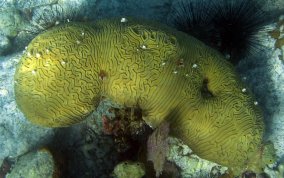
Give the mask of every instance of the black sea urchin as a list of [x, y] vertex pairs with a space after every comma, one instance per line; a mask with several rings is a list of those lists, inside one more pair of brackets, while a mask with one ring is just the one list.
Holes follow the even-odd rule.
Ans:
[[232, 63], [237, 64], [240, 59], [247, 56], [252, 53], [258, 52], [261, 48], [261, 44], [257, 34], [263, 28], [267, 21], [266, 15], [262, 10], [263, 5], [255, 0], [216, 0], [212, 1], [202, 0], [200, 1], [196, 0], [192, 0], [189, 2], [183, 1], [179, 3], [178, 7], [174, 9], [171, 22], [178, 30], [185, 32], [201, 40], [207, 44], [217, 49], [225, 55]]
[[208, 35], [211, 30], [210, 27], [212, 27], [211, 22], [212, 24], [212, 18], [208, 13], [211, 6], [211, 2], [204, 0], [197, 1], [193, 0], [194, 1], [181, 1], [177, 4], [177, 8], [173, 10], [175, 11], [171, 17], [171, 23], [179, 30], [189, 34], [203, 41], [209, 41], [209, 39], [208, 39], [210, 35]]

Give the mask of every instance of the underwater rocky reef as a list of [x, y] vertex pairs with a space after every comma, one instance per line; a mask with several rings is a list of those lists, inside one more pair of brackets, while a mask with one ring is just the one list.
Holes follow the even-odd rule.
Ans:
[[[284, 134], [283, 130], [284, 116], [284, 61], [284, 2], [275, 0], [268, 1], [262, 6], [263, 10], [269, 17], [257, 31], [249, 30], [262, 50], [245, 55], [232, 65], [229, 58], [217, 49], [198, 40], [198, 36], [177, 31], [170, 21], [182, 1], [169, 0], [163, 1], [138, 1], [70, 0], [48, 0], [9, 1], [3, 0], [0, 4], [0, 82], [0, 111], [1, 115], [0, 124], [0, 177], [125, 177], [250, 177], [283, 177]], [[217, 0], [215, 4], [224, 2]], [[242, 2], [246, 0], [235, 0]]]

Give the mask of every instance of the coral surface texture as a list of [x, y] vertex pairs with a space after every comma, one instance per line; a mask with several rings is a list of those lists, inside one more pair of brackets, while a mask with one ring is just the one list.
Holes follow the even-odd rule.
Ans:
[[170, 124], [170, 133], [184, 141], [200, 157], [229, 167], [238, 173], [246, 168], [258, 169], [256, 156], [260, 147], [264, 128], [262, 114], [250, 92], [240, 80], [233, 68], [218, 52], [208, 47], [196, 39], [185, 34], [163, 26], [131, 19], [115, 19], [111, 20], [102, 20], [95, 23], [68, 23], [56, 26], [39, 35], [30, 43], [17, 67], [15, 75], [15, 93], [17, 104], [21, 110], [30, 121], [41, 126], [54, 127], [68, 126], [80, 122], [94, 111], [101, 98], [106, 97], [121, 105], [130, 106], [140, 106], [144, 120], [153, 127], [157, 127], [163, 120], [168, 120]]

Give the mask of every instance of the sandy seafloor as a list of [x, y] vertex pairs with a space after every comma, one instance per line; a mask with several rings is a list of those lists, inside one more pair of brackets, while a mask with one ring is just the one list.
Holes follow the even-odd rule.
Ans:
[[[75, 22], [78, 18], [83, 18], [88, 21], [93, 21], [101, 18], [117, 16], [116, 17], [134, 16], [164, 22], [170, 13], [173, 5], [177, 2], [173, 0], [159, 0], [155, 1], [149, 0], [140, 1], [122, 0], [50, 0], [46, 1], [40, 0], [0, 0], [0, 116], [0, 164], [4, 165], [5, 158], [16, 162], [14, 165], [14, 176], [29, 178], [29, 176], [37, 177], [45, 171], [44, 177], [52, 177], [52, 175], [47, 173], [54, 168], [48, 164], [50, 158], [47, 154], [40, 157], [38, 150], [48, 143], [52, 143], [56, 136], [60, 135], [60, 138], [70, 139], [67, 144], [74, 145], [80, 137], [76, 132], [81, 129], [80, 126], [64, 130], [62, 133], [56, 129], [43, 128], [32, 124], [27, 121], [16, 105], [13, 87], [14, 82], [13, 77], [15, 69], [28, 42], [38, 33], [50, 27], [51, 23], [65, 23], [71, 20]], [[278, 162], [266, 169], [266, 172], [273, 178], [278, 178], [283, 177], [283, 171], [284, 147], [284, 47], [277, 49], [274, 48], [275, 39], [271, 38], [266, 32], [259, 32], [263, 45], [267, 47], [265, 51], [242, 60], [237, 67], [237, 70], [244, 81], [251, 88], [255, 95], [259, 104], [263, 109], [267, 126], [265, 139], [273, 142], [277, 152]], [[95, 168], [90, 174], [96, 177], [104, 177], [113, 165], [105, 159], [115, 159], [115, 153], [106, 152], [107, 147], [112, 145], [112, 142], [107, 139], [96, 139], [92, 148], [97, 150], [95, 154], [100, 162], [84, 163], [91, 167], [94, 165], [105, 165], [107, 171]], [[267, 31], [276, 28], [276, 24], [279, 19], [284, 18], [284, 0], [270, 0], [265, 7], [266, 13], [278, 14], [272, 17], [275, 18], [274, 23], [267, 25]], [[183, 177], [198, 177], [199, 175], [197, 167], [192, 168], [190, 161], [182, 156], [187, 154], [182, 152], [181, 155], [173, 155], [168, 159], [175, 160], [177, 165], [181, 168]], [[215, 164], [208, 163], [204, 163], [203, 168], [199, 165], [200, 170], [207, 171]], [[45, 163], [49, 166], [37, 170], [33, 170], [33, 164], [41, 164]], [[284, 26], [279, 28], [282, 32], [281, 36], [284, 37]], [[185, 146], [181, 146], [184, 152], [189, 152]], [[3, 170], [0, 174], [0, 178], [4, 175]], [[111, 158], [107, 156], [99, 156], [111, 154]], [[30, 163], [30, 167], [25, 167], [27, 163]], [[86, 172], [86, 168], [80, 170]], [[84, 149], [89, 146], [83, 145]], [[94, 148], [94, 145], [100, 145]]]

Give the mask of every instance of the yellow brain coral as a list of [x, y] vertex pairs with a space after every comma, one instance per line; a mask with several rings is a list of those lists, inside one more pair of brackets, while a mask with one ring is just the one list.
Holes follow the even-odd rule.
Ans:
[[15, 91], [17, 104], [28, 119], [32, 122], [42, 126], [55, 127], [68, 126], [82, 120], [94, 110], [101, 96], [105, 96], [122, 105], [131, 106], [139, 105], [143, 111], [143, 115], [147, 123], [155, 127], [166, 119], [170, 121], [172, 134], [183, 140], [187, 144], [201, 157], [233, 168], [238, 171], [246, 167], [250, 157], [255, 154], [260, 146], [264, 127], [260, 110], [254, 103], [253, 99], [240, 81], [231, 65], [217, 52], [192, 37], [165, 27], [130, 20], [122, 24], [119, 20], [105, 20], [94, 24], [70, 23], [59, 26], [40, 34], [30, 43], [17, 68], [15, 75]]

